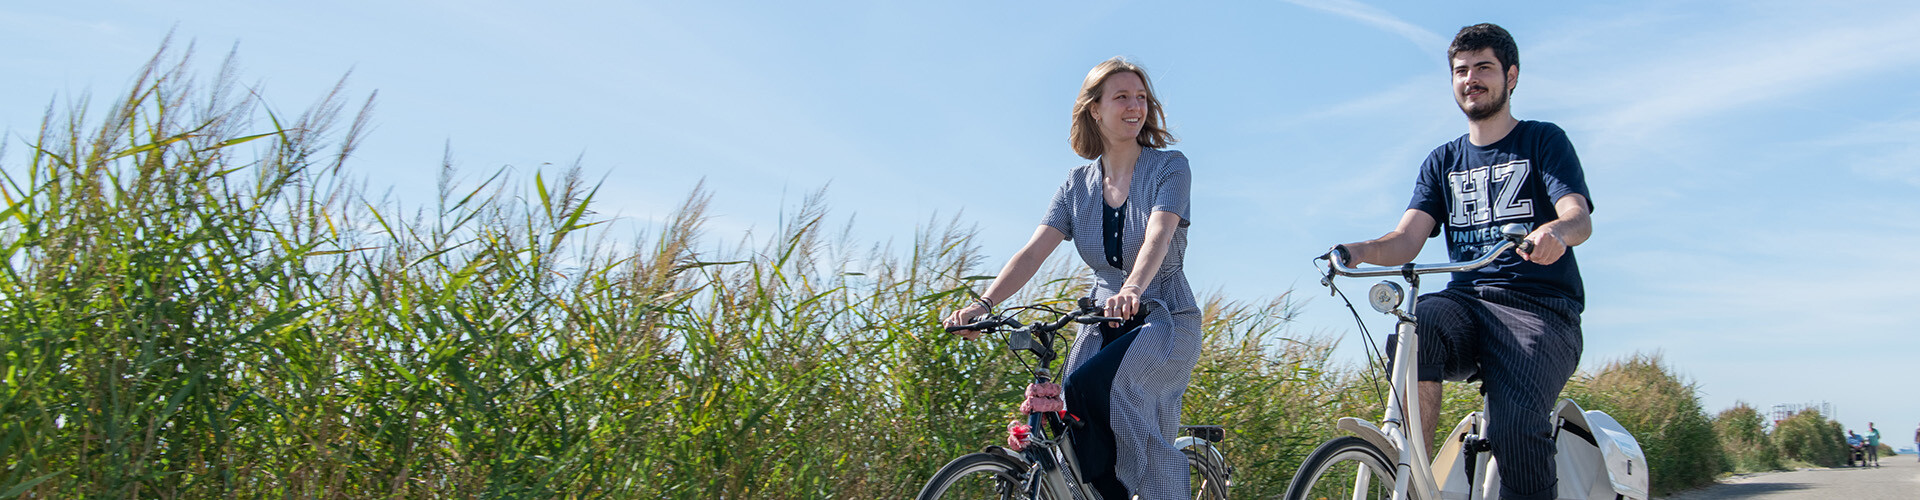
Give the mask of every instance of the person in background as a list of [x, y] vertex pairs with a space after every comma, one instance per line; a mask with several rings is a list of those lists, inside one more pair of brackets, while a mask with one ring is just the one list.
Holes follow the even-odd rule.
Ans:
[[1880, 444], [1881, 436], [1880, 432], [1876, 429], [1873, 422], [1869, 422], [1869, 433], [1865, 434], [1866, 448], [1866, 461], [1877, 467], [1878, 465], [1878, 448]]
[[1863, 438], [1849, 428], [1846, 440], [1849, 447], [1847, 465], [1850, 467], [1857, 464], [1864, 465], [1863, 452], [1862, 448], [1864, 443]]

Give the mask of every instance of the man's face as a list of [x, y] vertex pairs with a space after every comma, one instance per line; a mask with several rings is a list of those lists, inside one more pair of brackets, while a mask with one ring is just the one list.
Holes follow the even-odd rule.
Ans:
[[1451, 62], [1453, 88], [1457, 104], [1470, 121], [1481, 121], [1495, 116], [1507, 108], [1513, 84], [1517, 82], [1517, 67], [1510, 67], [1503, 71], [1491, 48], [1484, 48], [1479, 50], [1455, 54]]

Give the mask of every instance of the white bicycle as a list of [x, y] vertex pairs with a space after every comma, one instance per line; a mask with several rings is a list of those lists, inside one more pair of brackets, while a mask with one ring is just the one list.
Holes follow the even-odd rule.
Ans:
[[[1482, 434], [1487, 424], [1485, 408], [1464, 418], [1447, 438], [1432, 463], [1415, 437], [1421, 434], [1420, 395], [1414, 388], [1418, 362], [1390, 362], [1388, 405], [1380, 425], [1350, 417], [1339, 419], [1337, 427], [1352, 434], [1327, 441], [1310, 454], [1294, 475], [1284, 498], [1292, 500], [1323, 499], [1498, 499], [1499, 467], [1489, 452], [1493, 446]], [[1600, 411], [1582, 411], [1571, 400], [1563, 400], [1552, 414], [1559, 481], [1558, 499], [1647, 499], [1648, 471], [1637, 441], [1614, 420]], [[1330, 262], [1322, 284], [1333, 289], [1333, 277], [1399, 277], [1408, 284], [1406, 289], [1389, 280], [1374, 285], [1367, 297], [1375, 310], [1397, 318], [1394, 360], [1416, 360], [1418, 343], [1415, 315], [1421, 275], [1469, 271], [1489, 265], [1500, 255], [1523, 244], [1527, 230], [1518, 224], [1502, 227], [1503, 243], [1477, 260], [1442, 264], [1349, 268], [1336, 258], [1322, 257]]]

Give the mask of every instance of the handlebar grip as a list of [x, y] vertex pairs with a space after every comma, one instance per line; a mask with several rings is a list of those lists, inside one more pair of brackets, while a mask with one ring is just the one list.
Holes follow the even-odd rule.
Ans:
[[1517, 248], [1518, 252], [1525, 254], [1530, 254], [1534, 248], [1534, 243], [1529, 240], [1521, 240], [1518, 244]]
[[979, 331], [988, 330], [1002, 325], [1002, 322], [998, 320], [984, 320], [973, 323], [962, 325], [944, 327], [944, 330], [949, 333], [968, 330]]
[[[1131, 318], [1111, 317], [1100, 315], [1104, 313], [1104, 308], [1094, 307], [1089, 309], [1092, 315], [1076, 317], [1075, 322], [1083, 324], [1094, 324], [1108, 322], [1124, 323], [1132, 320]], [[1157, 306], [1158, 302], [1146, 301], [1140, 303], [1136, 312], [1137, 317], [1144, 317]]]

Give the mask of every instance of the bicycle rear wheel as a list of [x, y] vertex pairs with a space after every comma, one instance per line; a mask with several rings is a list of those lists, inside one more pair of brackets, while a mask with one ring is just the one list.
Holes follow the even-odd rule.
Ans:
[[1191, 497], [1197, 500], [1226, 500], [1228, 496], [1228, 475], [1227, 466], [1208, 454], [1204, 454], [1194, 447], [1189, 447], [1182, 450], [1188, 459], [1190, 467], [1190, 481]]
[[1027, 476], [1025, 464], [1005, 456], [986, 453], [974, 453], [959, 457], [940, 469], [917, 496], [918, 500], [982, 500], [987, 499], [1010, 500], [1025, 498], [1024, 485]]
[[1385, 499], [1391, 497], [1394, 484], [1393, 469], [1387, 456], [1371, 443], [1358, 437], [1346, 436], [1327, 441], [1315, 450], [1299, 468], [1288, 488], [1285, 498], [1289, 500]]

